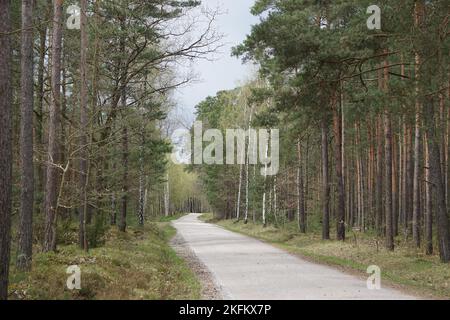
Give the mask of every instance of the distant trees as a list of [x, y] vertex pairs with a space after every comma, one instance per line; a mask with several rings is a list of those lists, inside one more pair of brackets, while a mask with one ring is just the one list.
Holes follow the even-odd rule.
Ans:
[[[449, 65], [448, 1], [401, 0], [394, 3], [383, 1], [379, 3], [382, 13], [382, 30], [368, 30], [366, 25], [368, 1], [282, 1], [263, 0], [255, 2], [251, 12], [261, 18], [242, 44], [234, 48], [234, 54], [259, 65], [262, 82], [248, 84], [253, 93], [247, 100], [259, 113], [252, 123], [253, 127], [279, 127], [282, 139], [281, 168], [277, 177], [268, 181], [253, 176], [251, 165], [244, 178], [250, 183], [245, 196], [250, 199], [249, 211], [258, 219], [270, 221], [277, 225], [293, 218], [293, 212], [298, 211], [299, 231], [304, 231], [303, 212], [307, 214], [307, 226], [321, 224], [323, 239], [330, 239], [330, 229], [336, 230], [336, 240], [345, 240], [347, 231], [356, 232], [376, 231], [377, 237], [384, 239], [387, 250], [394, 250], [396, 245], [413, 245], [421, 250], [423, 244], [421, 238], [426, 239], [425, 253], [432, 254], [434, 241], [438, 242], [441, 261], [448, 262], [449, 149]], [[236, 120], [244, 117], [245, 102], [238, 105], [229, 102], [242, 88], [216, 94], [197, 106], [198, 119], [223, 128], [230, 124], [230, 113]], [[223, 202], [229, 192], [240, 194], [239, 183], [229, 183], [220, 173], [222, 169], [200, 169], [210, 201], [221, 216], [226, 217], [227, 206]], [[234, 176], [234, 181], [240, 181], [241, 169], [227, 168], [227, 173]], [[299, 160], [306, 153], [305, 165], [307, 170], [299, 169]], [[313, 142], [306, 152], [298, 153], [308, 140]], [[264, 201], [264, 194], [270, 190], [276, 192]], [[302, 179], [306, 195], [304, 199], [301, 191]], [[439, 231], [433, 240], [433, 226]], [[305, 201], [305, 211], [300, 204]], [[268, 106], [263, 101], [272, 101]]]

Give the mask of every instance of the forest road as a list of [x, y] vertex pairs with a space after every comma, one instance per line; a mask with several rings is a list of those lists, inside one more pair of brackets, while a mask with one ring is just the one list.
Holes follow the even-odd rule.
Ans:
[[333, 268], [309, 262], [258, 240], [226, 230], [218, 226], [199, 221], [199, 214], [191, 214], [174, 221], [173, 225], [189, 247], [212, 274], [217, 286], [221, 289], [223, 297], [228, 300], [353, 300], [409, 300], [415, 298], [394, 289], [384, 288], [377, 290], [368, 290], [365, 279], [343, 273]]

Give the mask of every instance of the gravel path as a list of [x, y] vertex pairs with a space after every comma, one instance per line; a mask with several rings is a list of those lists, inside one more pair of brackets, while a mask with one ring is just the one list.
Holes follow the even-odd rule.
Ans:
[[194, 271], [198, 278], [202, 287], [201, 295], [203, 300], [223, 300], [222, 290], [218, 284], [215, 281], [213, 276], [206, 266], [201, 262], [195, 254], [189, 247], [186, 242], [178, 232], [177, 235], [172, 239], [170, 244], [177, 254], [177, 255], [185, 260], [190, 268]]
[[199, 276], [204, 286], [204, 297], [211, 299], [274, 300], [315, 300], [319, 299], [332, 300], [356, 299], [373, 300], [406, 300], [415, 298], [393, 289], [368, 290], [365, 281], [358, 277], [346, 274], [330, 267], [312, 263], [255, 239], [226, 230], [216, 225], [208, 224], [198, 220], [198, 214], [191, 214], [171, 223], [179, 231], [175, 247], [188, 262]]

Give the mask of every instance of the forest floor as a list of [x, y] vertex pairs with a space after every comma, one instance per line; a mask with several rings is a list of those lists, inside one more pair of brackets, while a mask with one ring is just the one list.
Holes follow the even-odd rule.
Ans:
[[[169, 244], [170, 239], [176, 234], [175, 229], [167, 222], [152, 222], [141, 228], [129, 228], [126, 233], [120, 233], [115, 229], [108, 232], [104, 246], [92, 249], [87, 254], [75, 245], [59, 246], [57, 253], [39, 253], [34, 256], [32, 273], [20, 273], [12, 266], [10, 281], [10, 299], [114, 299], [138, 300], [143, 299], [200, 299], [201, 286], [190, 267], [180, 258], [176, 254]], [[67, 266], [78, 265], [81, 270], [81, 290], [69, 291], [66, 286], [68, 276], [66, 272]]]
[[310, 261], [335, 267], [347, 273], [367, 277], [367, 266], [376, 265], [380, 267], [382, 274], [382, 286], [387, 285], [426, 299], [450, 299], [450, 265], [439, 263], [439, 256], [427, 256], [421, 252], [412, 248], [401, 245], [401, 240], [397, 238], [397, 247], [394, 253], [384, 249], [383, 242], [377, 241], [376, 237], [359, 233], [350, 233], [345, 243], [333, 240], [327, 241], [321, 240], [321, 234], [318, 230], [305, 234], [299, 234], [295, 229], [295, 224], [278, 228], [271, 226], [264, 228], [262, 224], [250, 222], [246, 224], [232, 220], [215, 220], [211, 214], [204, 214], [200, 219], [207, 222], [218, 224], [226, 229], [259, 239]]

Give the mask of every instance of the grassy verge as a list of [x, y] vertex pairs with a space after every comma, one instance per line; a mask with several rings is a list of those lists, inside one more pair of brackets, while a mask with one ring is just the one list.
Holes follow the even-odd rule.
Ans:
[[[87, 253], [80, 250], [74, 245], [60, 246], [58, 253], [35, 254], [33, 264], [33, 271], [29, 273], [20, 273], [13, 269], [11, 273], [10, 299], [129, 299], [133, 300], [142, 299], [198, 299], [200, 295], [200, 285], [194, 275], [184, 262], [178, 257], [168, 244], [169, 239], [175, 234], [175, 230], [167, 223], [151, 223], [143, 228], [130, 228], [127, 233], [123, 234], [113, 230], [108, 233], [105, 245], [91, 250]], [[78, 265], [81, 269], [81, 290], [70, 291], [66, 287], [67, 274], [66, 270], [69, 265]]]
[[417, 250], [402, 245], [398, 238], [396, 252], [389, 252], [383, 248], [383, 242], [378, 242], [375, 236], [359, 233], [352, 233], [348, 235], [349, 239], [344, 243], [336, 241], [322, 241], [319, 232], [312, 232], [305, 235], [295, 231], [295, 227], [276, 228], [272, 226], [264, 228], [260, 224], [237, 222], [232, 220], [220, 221], [213, 219], [212, 215], [207, 214], [200, 218], [207, 222], [215, 223], [227, 229], [260, 239], [290, 252], [306, 258], [312, 261], [341, 268], [347, 271], [367, 277], [366, 270], [369, 265], [378, 265], [382, 271], [382, 277], [384, 285], [393, 285], [410, 293], [429, 298], [450, 298], [450, 265], [440, 263], [438, 256], [428, 256]]

